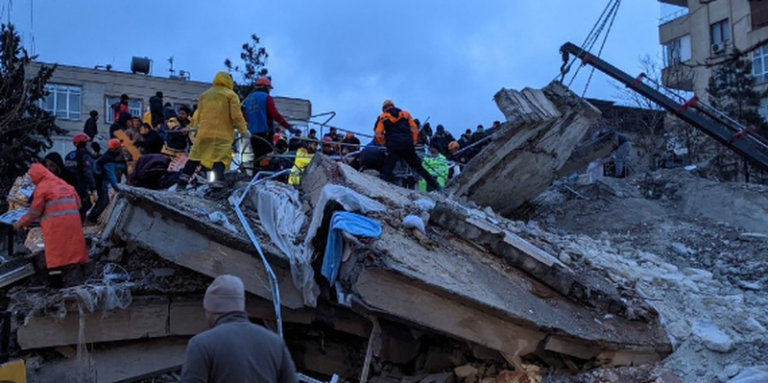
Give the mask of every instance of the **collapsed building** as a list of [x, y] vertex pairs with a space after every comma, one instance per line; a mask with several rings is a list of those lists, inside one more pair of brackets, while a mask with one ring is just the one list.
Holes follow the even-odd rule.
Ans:
[[[207, 329], [201, 295], [212, 278], [225, 273], [241, 277], [248, 293], [247, 310], [251, 319], [282, 334], [305, 381], [450, 382], [541, 382], [547, 372], [576, 373], [602, 367], [642, 366], [661, 361], [673, 352], [674, 342], [657, 307], [635, 288], [646, 276], [631, 278], [598, 258], [614, 259], [593, 250], [600, 246], [505, 218], [546, 190], [555, 179], [611, 152], [618, 145], [614, 135], [578, 146], [600, 113], [557, 81], [544, 89], [502, 90], [495, 98], [508, 120], [495, 134], [492, 141], [449, 186], [447, 194], [421, 194], [392, 185], [316, 154], [298, 189], [268, 180], [231, 180], [236, 191], [229, 201], [212, 201], [197, 195], [122, 187], [98, 226], [89, 228], [93, 262], [68, 270], [70, 288], [48, 291], [40, 277], [42, 240], [34, 230], [27, 239], [28, 256], [3, 264], [0, 288], [8, 289], [7, 310], [12, 313], [12, 349], [25, 360], [29, 382], [174, 381], [183, 362], [187, 339]], [[693, 283], [712, 277], [699, 273]]]

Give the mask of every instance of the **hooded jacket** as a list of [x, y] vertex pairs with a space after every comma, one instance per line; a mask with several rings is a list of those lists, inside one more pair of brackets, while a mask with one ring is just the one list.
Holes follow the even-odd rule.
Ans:
[[54, 174], [63, 180], [72, 187], [77, 188], [77, 176], [69, 169], [65, 165], [62, 157], [59, 153], [55, 152], [51, 152], [43, 158], [54, 163], [58, 169], [58, 174]]
[[29, 226], [34, 220], [39, 219], [43, 233], [46, 263], [48, 268], [56, 268], [68, 265], [86, 262], [88, 257], [82, 223], [79, 210], [81, 201], [75, 189], [49, 171], [42, 164], [33, 164], [29, 171], [29, 175], [36, 186], [32, 204], [27, 214], [20, 221], [22, 227]]
[[201, 95], [193, 121], [193, 128], [198, 129], [196, 140], [221, 140], [230, 142], [234, 140], [234, 128], [244, 135], [247, 130], [247, 126], [241, 110], [239, 96], [233, 91], [234, 83], [230, 75], [225, 72], [219, 72], [213, 82], [213, 86]]

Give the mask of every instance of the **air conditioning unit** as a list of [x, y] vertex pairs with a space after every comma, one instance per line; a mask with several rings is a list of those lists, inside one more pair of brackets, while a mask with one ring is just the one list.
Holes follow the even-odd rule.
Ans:
[[726, 44], [723, 42], [719, 43], [716, 43], [712, 44], [712, 52], [715, 54], [720, 54], [725, 52], [726, 48]]

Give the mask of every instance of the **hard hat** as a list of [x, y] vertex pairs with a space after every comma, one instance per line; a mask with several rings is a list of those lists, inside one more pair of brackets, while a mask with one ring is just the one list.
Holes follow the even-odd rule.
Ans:
[[120, 140], [118, 139], [110, 139], [108, 143], [108, 149], [111, 150], [115, 150], [120, 149], [122, 145]]
[[262, 78], [257, 79], [256, 84], [258, 86], [265, 86], [269, 88], [269, 89], [273, 89], [273, 87], [269, 78], [265, 77], [260, 77]]
[[82, 143], [86, 143], [90, 141], [90, 137], [87, 134], [83, 133], [77, 133], [73, 138], [73, 143], [76, 147], [77, 146]]
[[385, 100], [383, 104], [382, 109], [386, 110], [389, 107], [394, 107], [394, 104], [392, 100]]
[[448, 147], [449, 151], [452, 151], [457, 150], [460, 148], [460, 144], [456, 141], [453, 141], [449, 143]]

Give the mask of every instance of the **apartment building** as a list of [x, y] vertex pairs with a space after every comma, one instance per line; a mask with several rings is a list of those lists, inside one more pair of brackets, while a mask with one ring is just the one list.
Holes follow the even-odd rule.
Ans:
[[[744, 51], [768, 39], [768, 1], [740, 0], [659, 0], [670, 11], [662, 20], [659, 29], [660, 41], [664, 48], [665, 67], [661, 75], [666, 86], [680, 90], [693, 92], [701, 98], [706, 98], [706, 88], [713, 69], [705, 65], [717, 61], [736, 49]], [[747, 55], [753, 64], [753, 75], [757, 78], [761, 91], [768, 86], [768, 45]], [[761, 108], [761, 114], [768, 119], [768, 98]]]
[[[114, 117], [109, 107], [119, 100], [120, 95], [126, 94], [130, 97], [129, 108], [132, 115], [142, 116], [148, 108], [148, 99], [158, 91], [164, 92], [164, 102], [170, 102], [177, 110], [182, 106], [194, 107], [200, 95], [211, 86], [211, 82], [201, 82], [175, 78], [168, 78], [117, 71], [77, 67], [58, 64], [57, 69], [46, 86], [50, 94], [42, 103], [42, 107], [56, 116], [56, 125], [69, 131], [66, 135], [55, 137], [52, 150], [67, 154], [72, 148], [71, 138], [77, 133], [82, 131], [91, 110], [99, 111], [99, 135], [106, 138]], [[275, 97], [277, 107], [289, 122], [300, 127], [305, 126], [312, 113], [310, 100], [282, 97]], [[33, 63], [29, 72], [36, 73], [39, 66], [52, 64]]]

